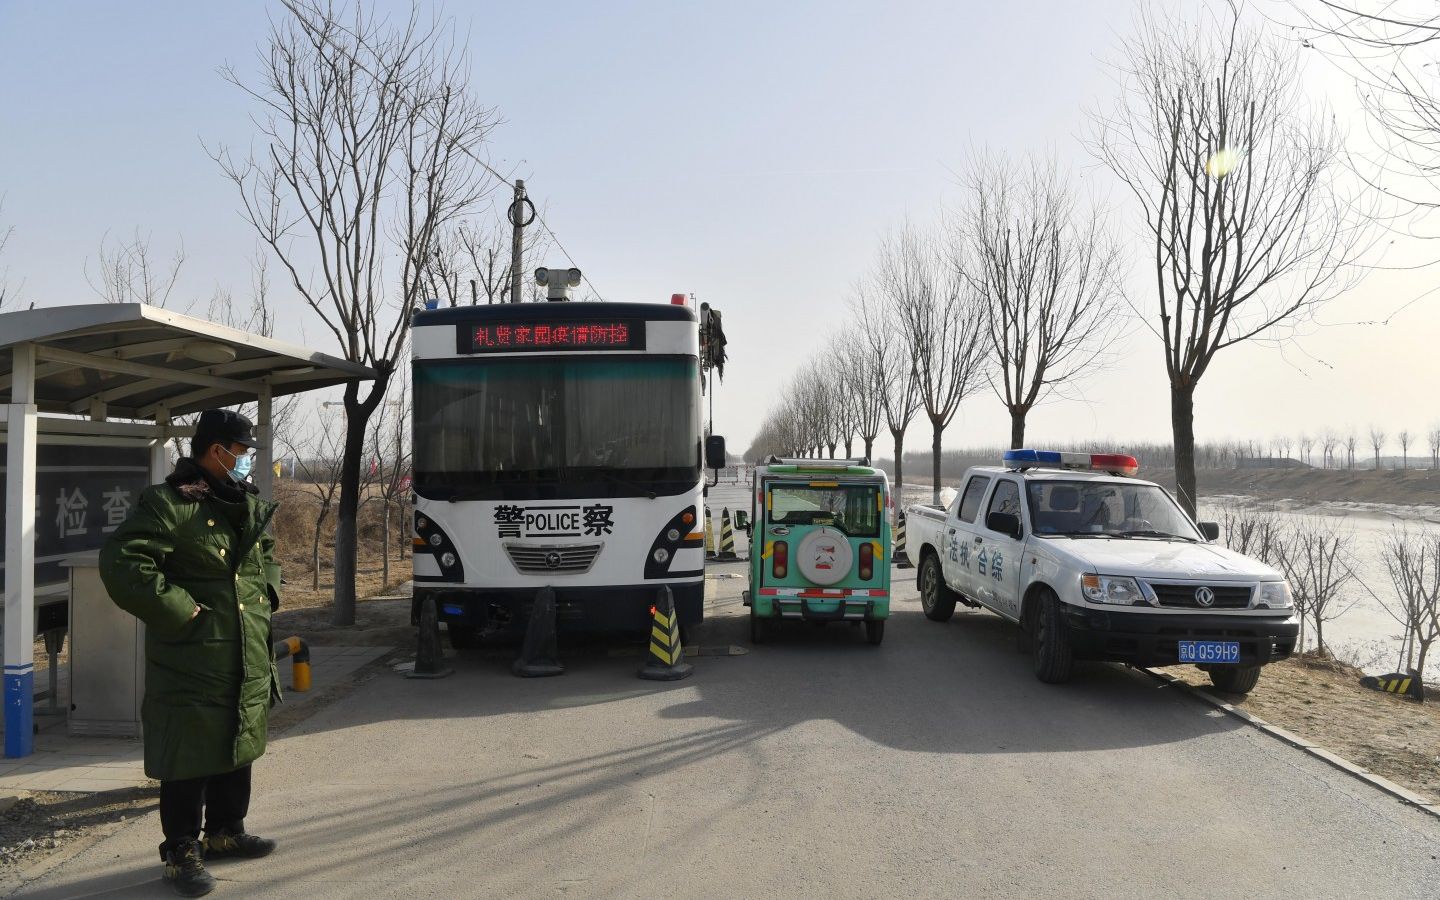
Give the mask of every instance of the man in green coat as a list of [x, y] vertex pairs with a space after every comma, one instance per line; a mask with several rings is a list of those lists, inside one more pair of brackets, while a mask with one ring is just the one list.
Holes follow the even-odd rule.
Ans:
[[165, 482], [146, 489], [132, 514], [109, 539], [100, 556], [100, 573], [113, 601], [146, 624], [146, 682], [142, 712], [146, 775], [161, 781], [160, 807], [166, 880], [183, 896], [202, 896], [216, 884], [202, 860], [225, 856], [260, 857], [272, 852], [276, 843], [244, 832], [251, 788], [251, 763], [265, 751], [269, 708], [279, 691], [271, 642], [270, 616], [278, 602], [279, 568], [273, 556], [273, 538], [265, 532], [276, 505], [262, 501], [248, 479], [255, 440], [250, 420], [226, 409], [201, 413], [189, 457], [181, 459]]

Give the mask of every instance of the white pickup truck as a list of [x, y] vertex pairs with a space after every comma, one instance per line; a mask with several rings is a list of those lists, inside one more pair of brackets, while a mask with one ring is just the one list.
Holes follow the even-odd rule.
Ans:
[[1020, 649], [1033, 652], [1035, 674], [1046, 683], [1068, 681], [1075, 659], [1120, 661], [1143, 667], [1192, 663], [1208, 673], [1215, 687], [1240, 694], [1254, 688], [1262, 666], [1293, 654], [1299, 629], [1290, 589], [1280, 572], [1217, 544], [1218, 525], [1193, 522], [1162, 487], [1133, 477], [1139, 465], [1131, 456], [1012, 449], [1005, 454], [1003, 467], [971, 467], [949, 509], [916, 505], [907, 511], [907, 554], [915, 567], [924, 612], [932, 621], [949, 621], [957, 603], [985, 608], [1020, 626]]

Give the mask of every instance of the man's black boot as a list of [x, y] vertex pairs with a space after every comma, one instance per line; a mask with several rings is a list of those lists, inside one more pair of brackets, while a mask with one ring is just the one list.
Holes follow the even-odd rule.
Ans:
[[192, 839], [166, 852], [164, 878], [178, 895], [186, 897], [199, 897], [210, 893], [216, 887], [216, 881], [206, 870], [203, 863], [201, 843]]
[[260, 858], [268, 855], [276, 849], [278, 842], [242, 832], [219, 831], [207, 834], [204, 840], [204, 854], [206, 859], [231, 858]]

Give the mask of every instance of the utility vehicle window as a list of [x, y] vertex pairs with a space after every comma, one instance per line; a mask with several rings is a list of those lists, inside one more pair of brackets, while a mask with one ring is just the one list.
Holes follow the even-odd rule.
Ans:
[[1021, 519], [1019, 489], [1015, 482], [1003, 480], [997, 484], [989, 506], [988, 513], [1008, 513]]
[[990, 479], [985, 476], [972, 476], [967, 483], [965, 490], [959, 502], [959, 520], [968, 523], [973, 522]]
[[1144, 539], [1148, 538], [1201, 540], [1201, 536], [1183, 512], [1163, 490], [1154, 485], [1045, 480], [1028, 484], [1028, 495], [1035, 532], [1039, 535], [1068, 536], [1090, 535]]
[[847, 485], [835, 487], [817, 487], [804, 484], [790, 485], [775, 485], [770, 488], [768, 522], [778, 525], [830, 525], [852, 537], [874, 537], [879, 535], [881, 519], [879, 487], [870, 485]]

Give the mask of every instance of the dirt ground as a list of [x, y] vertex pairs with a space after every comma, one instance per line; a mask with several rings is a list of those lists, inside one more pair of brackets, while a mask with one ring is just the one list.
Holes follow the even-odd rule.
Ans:
[[1424, 704], [1360, 687], [1361, 670], [1337, 661], [1306, 656], [1266, 666], [1256, 689], [1246, 698], [1214, 691], [1205, 674], [1190, 666], [1177, 666], [1162, 670], [1191, 684], [1208, 688], [1217, 696], [1269, 722], [1308, 739], [1366, 769], [1434, 799], [1440, 801], [1440, 687], [1429, 689], [1429, 702]]

